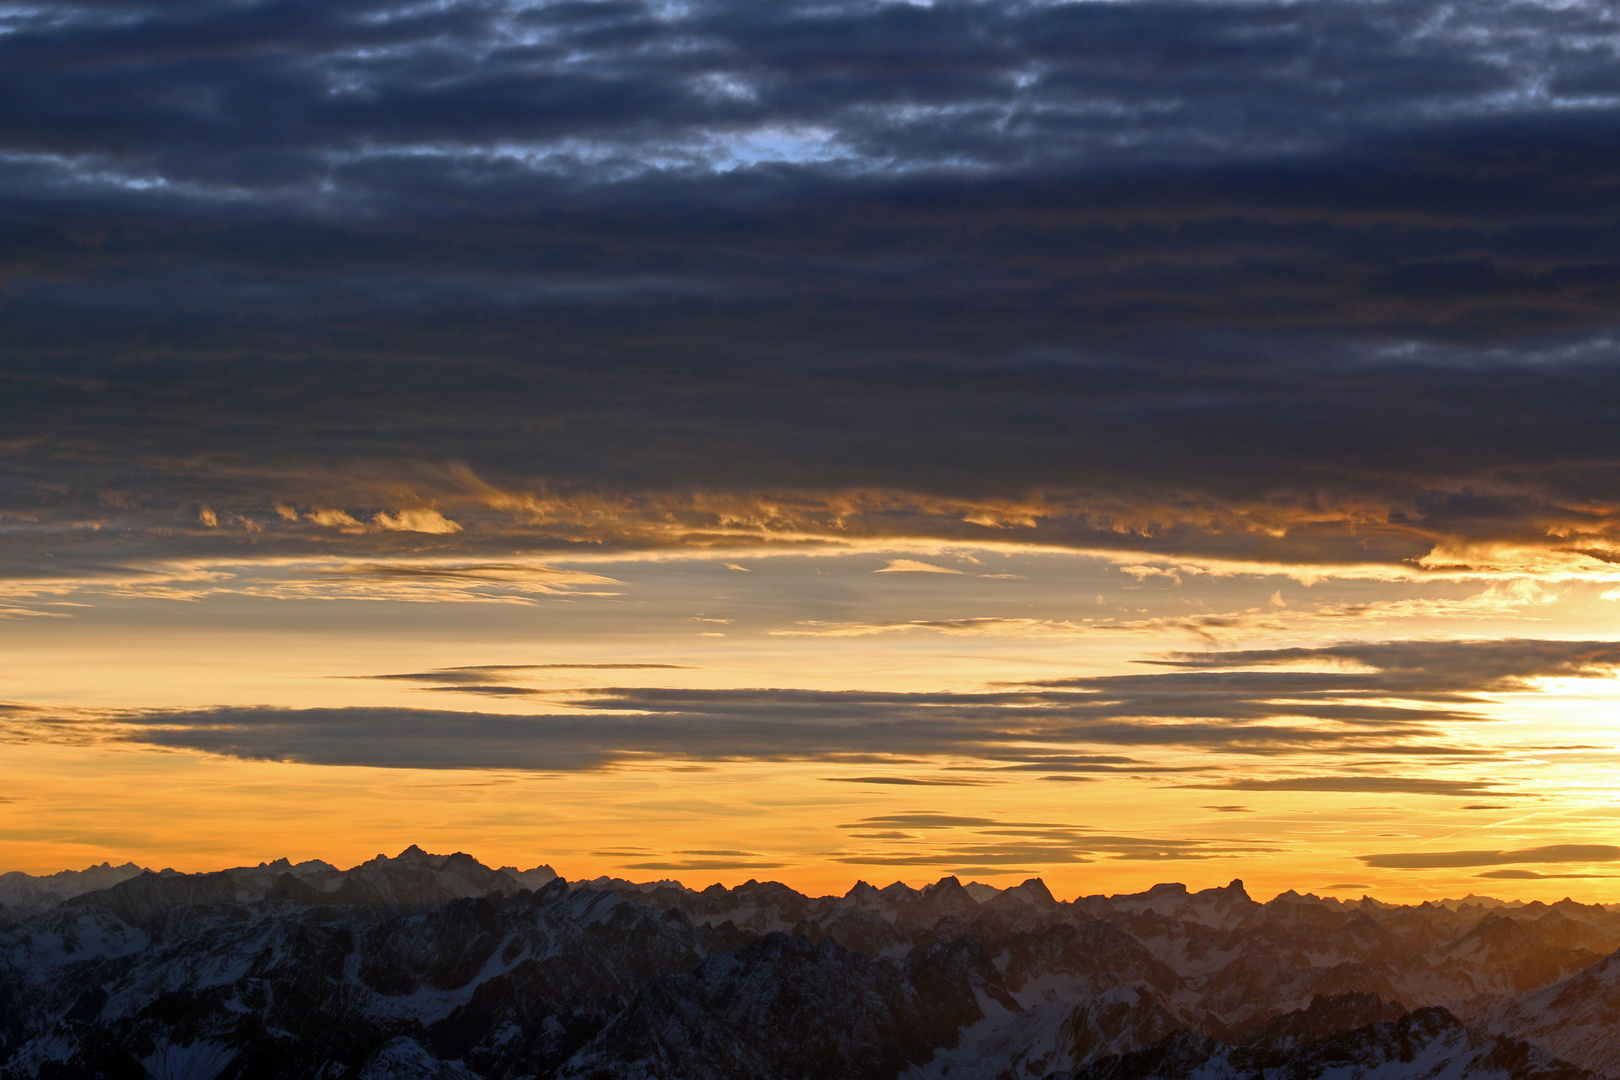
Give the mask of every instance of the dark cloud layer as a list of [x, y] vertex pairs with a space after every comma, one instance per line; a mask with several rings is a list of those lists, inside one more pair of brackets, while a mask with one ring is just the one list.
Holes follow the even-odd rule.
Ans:
[[[996, 538], [1311, 561], [1397, 561], [1470, 543], [1525, 544], [1608, 559], [1617, 526], [1620, 147], [1613, 15], [1600, 6], [1519, 2], [1237, 3], [528, 3], [470, 0], [428, 7], [387, 0], [67, 2], [0, 14], [0, 512], [10, 573], [254, 543], [256, 551], [557, 546], [583, 540], [663, 544], [725, 532]], [[397, 511], [433, 504], [464, 528], [412, 532]]]
[[[310, 709], [248, 707], [120, 713], [102, 718], [107, 738], [257, 759], [384, 767], [567, 770], [684, 760], [817, 760], [865, 764], [956, 756], [981, 760], [985, 779], [1007, 770], [1149, 776], [1199, 771], [1179, 765], [1165, 769], [1124, 756], [1063, 753], [1071, 745], [1174, 747], [1263, 758], [1334, 755], [1352, 764], [1329, 775], [1223, 778], [1188, 786], [1241, 791], [1399, 792], [1468, 797], [1499, 793], [1501, 780], [1391, 774], [1389, 764], [1418, 755], [1434, 762], [1484, 761], [1497, 752], [1456, 744], [1457, 723], [1485, 721], [1475, 690], [1500, 688], [1494, 674], [1471, 662], [1471, 646], [1489, 655], [1494, 643], [1409, 642], [1365, 646], [1371, 671], [1274, 671], [1265, 666], [1293, 657], [1294, 650], [1225, 653], [1226, 666], [1248, 665], [1248, 671], [1181, 671], [1026, 683], [995, 691], [912, 693], [775, 689], [610, 688], [558, 691], [553, 699], [570, 711], [534, 716], [383, 707]], [[1517, 669], [1520, 675], [1563, 672], [1578, 657], [1585, 675], [1609, 674], [1620, 664], [1620, 656], [1594, 661], [1600, 642], [1525, 642], [1525, 651], [1540, 659]], [[77, 723], [35, 716], [12, 725], [24, 737], [56, 737], [82, 730]], [[973, 778], [909, 778], [863, 771], [845, 779], [861, 783], [951, 783]], [[1452, 656], [1453, 671], [1432, 658]], [[1428, 655], [1425, 669], [1411, 659]]]

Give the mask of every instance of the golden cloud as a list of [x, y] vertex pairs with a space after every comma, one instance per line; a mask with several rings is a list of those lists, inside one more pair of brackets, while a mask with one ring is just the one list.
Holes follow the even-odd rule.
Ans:
[[462, 531], [461, 525], [444, 517], [438, 510], [429, 508], [399, 510], [395, 513], [379, 512], [373, 516], [372, 521], [377, 528], [392, 531], [445, 535]]

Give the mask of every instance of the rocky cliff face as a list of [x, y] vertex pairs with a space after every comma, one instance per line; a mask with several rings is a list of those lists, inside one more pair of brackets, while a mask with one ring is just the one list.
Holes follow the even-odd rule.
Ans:
[[57, 880], [58, 895], [11, 878], [37, 908], [0, 935], [0, 1078], [247, 1080], [278, 1078], [797, 1078], [1036, 1080], [1041, 1078], [1474, 1076], [1486, 1080], [1620, 1074], [1620, 916], [1596, 905], [1509, 905], [1477, 898], [1407, 907], [1288, 894], [1262, 905], [1234, 884], [1197, 893], [1172, 884], [1134, 895], [1059, 901], [1037, 880], [1005, 891], [948, 878], [922, 889], [859, 884], [843, 897], [807, 897], [774, 882], [691, 890], [677, 883], [564, 882], [545, 867], [491, 869], [464, 855], [431, 855], [414, 848], [347, 869], [281, 861], [197, 876], [107, 866]]

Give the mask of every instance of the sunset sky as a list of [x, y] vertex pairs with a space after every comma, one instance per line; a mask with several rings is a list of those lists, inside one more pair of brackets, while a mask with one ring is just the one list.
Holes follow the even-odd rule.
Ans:
[[47, 872], [109, 860], [197, 872], [284, 856], [348, 864], [412, 844], [582, 878], [782, 881], [809, 892], [956, 876], [1005, 886], [1039, 874], [1059, 896], [1137, 890], [1164, 880], [1407, 900], [1468, 893], [1620, 902], [1620, 11], [1584, 0], [1029, 0], [45, 0], [0, 4], [0, 870]]

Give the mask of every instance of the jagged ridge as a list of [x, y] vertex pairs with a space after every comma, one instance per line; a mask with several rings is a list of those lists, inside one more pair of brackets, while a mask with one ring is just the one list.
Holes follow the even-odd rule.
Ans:
[[[859, 883], [843, 896], [809, 897], [774, 882], [691, 890], [677, 882], [563, 881], [547, 867], [490, 869], [465, 854], [431, 855], [416, 848], [341, 871], [323, 862], [274, 862], [197, 876], [108, 866], [55, 880], [57, 892], [0, 937], [0, 1076], [21, 1077], [185, 1077], [189, 1080], [257, 1080], [270, 1077], [629, 1078], [840, 1077], [1029, 1080], [1051, 1076], [1195, 1075], [1312, 1074], [1353, 1031], [1373, 1032], [1362, 1051], [1391, 1077], [1405, 1046], [1431, 1065], [1489, 1079], [1620, 1073], [1617, 980], [1620, 915], [1596, 904], [1512, 905], [1477, 898], [1409, 906], [1284, 894], [1262, 905], [1237, 883], [1196, 893], [1171, 883], [1137, 894], [1058, 901], [1038, 879], [1004, 891], [947, 878], [921, 889]], [[41, 880], [9, 876], [17, 896]]]

